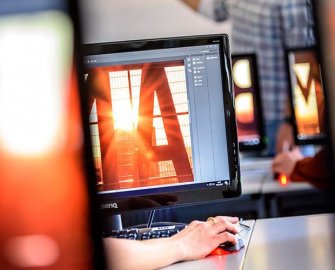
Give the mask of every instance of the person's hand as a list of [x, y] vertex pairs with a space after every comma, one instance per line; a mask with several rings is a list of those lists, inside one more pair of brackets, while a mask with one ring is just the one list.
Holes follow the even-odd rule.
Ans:
[[[218, 216], [205, 222], [195, 221], [191, 222], [187, 227], [172, 237], [153, 239], [142, 241], [127, 240], [129, 239], [104, 238], [104, 243], [106, 251], [109, 269], [137, 270], [148, 269], [156, 269], [164, 267], [180, 261], [186, 261], [199, 259], [203, 258], [209, 254], [222, 243], [229, 241], [236, 245], [236, 240], [234, 236], [238, 231], [239, 223], [237, 217], [228, 217]], [[130, 257], [137, 260], [129, 260]]]
[[188, 227], [184, 229], [170, 239], [178, 245], [181, 258], [179, 259], [187, 261], [190, 260], [194, 260], [203, 258], [216, 248], [222, 243], [229, 241], [236, 245], [236, 240], [234, 234], [238, 233], [239, 219], [235, 217], [218, 216], [211, 219], [206, 222], [196, 221], [191, 222]]
[[295, 146], [293, 134], [293, 129], [291, 124], [287, 123], [282, 123], [279, 128], [277, 134], [276, 140], [276, 144], [275, 149], [277, 154], [289, 149], [291, 149]]
[[304, 157], [301, 153], [297, 147], [291, 151], [287, 151], [280, 153], [276, 155], [272, 163], [272, 168], [273, 172], [284, 174], [290, 176], [293, 172], [294, 169], [297, 162], [304, 158]]

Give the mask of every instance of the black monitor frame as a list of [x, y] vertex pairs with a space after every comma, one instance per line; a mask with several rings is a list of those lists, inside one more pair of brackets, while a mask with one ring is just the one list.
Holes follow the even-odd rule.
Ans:
[[[335, 78], [334, 74], [335, 66], [335, 58], [334, 60], [335, 51], [333, 37], [335, 30], [335, 26], [332, 19], [335, 14], [335, 5], [334, 1], [326, 0], [312, 0], [315, 13], [314, 15], [316, 19], [316, 30], [317, 39], [319, 42], [319, 54], [321, 61], [321, 70], [323, 77], [323, 81], [326, 110], [326, 119], [328, 127], [328, 145], [323, 147], [329, 147], [329, 154], [332, 176], [332, 180], [334, 180], [335, 172], [335, 96]], [[332, 182], [333, 188], [335, 182]]]
[[[308, 46], [306, 47], [287, 48], [285, 51], [286, 63], [287, 72], [288, 76], [289, 83], [288, 81], [288, 91], [289, 103], [291, 114], [291, 120], [293, 128], [294, 140], [296, 145], [321, 145], [327, 143], [327, 132], [321, 133], [317, 136], [313, 136], [306, 138], [299, 138], [298, 126], [295, 111], [294, 102], [294, 88], [293, 84], [292, 71], [290, 65], [290, 59], [289, 61], [290, 54], [297, 52], [310, 52], [314, 53], [316, 58], [319, 59], [318, 50], [318, 46]], [[321, 79], [321, 85], [322, 81], [321, 70], [319, 67], [319, 71]], [[323, 84], [322, 86], [321, 86], [323, 91]], [[326, 112], [324, 116], [326, 118]]]
[[[232, 62], [242, 59], [246, 59], [249, 60], [250, 66], [250, 76], [252, 84], [253, 91], [244, 91], [247, 92], [251, 92], [253, 96], [254, 111], [254, 115], [256, 122], [256, 127], [260, 137], [259, 143], [255, 144], [239, 142], [239, 150], [242, 152], [246, 152], [261, 151], [265, 149], [267, 144], [267, 139], [264, 128], [264, 124], [263, 111], [261, 99], [261, 90], [259, 80], [258, 68], [257, 63], [257, 57], [255, 53], [249, 53], [247, 54], [232, 54]], [[234, 91], [237, 92], [236, 87], [237, 87], [234, 82]], [[238, 121], [237, 123], [237, 129], [238, 127]], [[236, 92], [235, 96], [236, 97]]]
[[[161, 187], [151, 189], [150, 187], [142, 190], [106, 193], [98, 194], [98, 197], [103, 215], [108, 216], [136, 210], [150, 210], [158, 208], [172, 207], [218, 200], [225, 198], [238, 197], [241, 193], [241, 188], [237, 134], [235, 118], [234, 101], [234, 95], [232, 83], [231, 66], [231, 62], [228, 35], [224, 34], [222, 35], [208, 35], [166, 38], [126, 41], [108, 43], [92, 44], [85, 44], [82, 48], [85, 56], [88, 56], [121, 52], [143, 51], [144, 50], [161, 49], [202, 45], [219, 44], [222, 57], [220, 62], [221, 66], [224, 109], [225, 114], [226, 130], [229, 166], [231, 185], [225, 186], [222, 181], [178, 186]], [[174, 195], [176, 202], [161, 203], [161, 199]], [[155, 201], [155, 204], [145, 204], [150, 201]]]

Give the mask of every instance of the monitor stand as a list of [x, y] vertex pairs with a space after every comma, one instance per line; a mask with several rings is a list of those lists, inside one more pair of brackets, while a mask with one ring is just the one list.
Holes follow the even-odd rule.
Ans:
[[121, 215], [119, 214], [111, 216], [111, 220], [110, 218], [109, 225], [111, 226], [112, 230], [122, 230], [123, 228]]

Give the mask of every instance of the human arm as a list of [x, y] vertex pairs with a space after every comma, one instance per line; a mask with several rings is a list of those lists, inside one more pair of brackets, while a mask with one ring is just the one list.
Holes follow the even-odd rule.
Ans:
[[179, 261], [186, 261], [200, 259], [206, 256], [220, 244], [228, 241], [235, 244], [236, 240], [233, 234], [238, 233], [238, 218], [234, 217], [215, 217], [216, 223], [196, 221], [191, 222], [187, 227], [177, 234], [169, 238], [165, 238], [146, 240], [141, 241], [121, 239], [105, 238], [104, 241], [106, 247], [107, 257], [109, 269], [135, 270], [156, 269], [172, 264]]
[[323, 148], [320, 152], [313, 157], [301, 157], [300, 154], [294, 151], [288, 152], [284, 152], [277, 155], [273, 161], [272, 165], [272, 169], [274, 172], [283, 173], [289, 176], [290, 180], [293, 182], [308, 182], [318, 188], [325, 189], [331, 188], [334, 189], [334, 184], [330, 160], [330, 154], [328, 149]]
[[275, 147], [276, 153], [280, 153], [284, 151], [282, 150], [288, 149], [292, 149], [296, 146], [295, 145], [293, 134], [293, 129], [292, 124], [285, 121], [281, 123], [278, 130], [276, 138], [276, 145]]
[[308, 181], [316, 187], [322, 189], [335, 189], [335, 184], [332, 167], [331, 161], [331, 157], [328, 149], [324, 147], [324, 148], [319, 151], [314, 157], [310, 157], [302, 159], [303, 160], [298, 161], [291, 175], [292, 181], [299, 182]]

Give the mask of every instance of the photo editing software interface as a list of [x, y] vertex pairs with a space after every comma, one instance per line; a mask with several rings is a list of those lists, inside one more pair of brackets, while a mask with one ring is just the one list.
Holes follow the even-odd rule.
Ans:
[[291, 85], [290, 89], [291, 105], [293, 112], [293, 116], [295, 139], [298, 144], [306, 144], [324, 140], [326, 138], [325, 115], [325, 108], [324, 95], [319, 61], [318, 61], [316, 48], [311, 48], [295, 49], [287, 51], [288, 65]]
[[99, 194], [128, 192], [161, 188], [174, 188], [198, 185], [203, 187], [230, 186], [232, 178], [229, 163], [226, 125], [220, 54], [220, 44], [208, 44], [144, 50], [134, 50], [123, 52], [86, 55], [84, 61], [86, 68], [85, 80], [89, 93], [89, 118], [98, 189]]
[[263, 121], [260, 97], [260, 90], [258, 80], [257, 66], [255, 54], [249, 54], [245, 55], [232, 55], [232, 71], [234, 86], [236, 120], [239, 146], [241, 151], [246, 150], [261, 150], [265, 145], [265, 141], [263, 127]]

